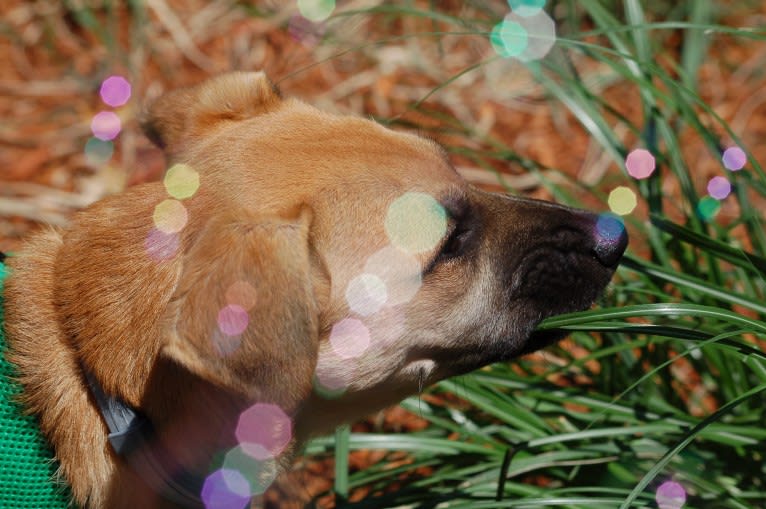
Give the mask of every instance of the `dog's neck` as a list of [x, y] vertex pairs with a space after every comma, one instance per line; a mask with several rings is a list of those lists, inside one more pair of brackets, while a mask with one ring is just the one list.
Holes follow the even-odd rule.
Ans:
[[[138, 489], [151, 492], [140, 495], [143, 508], [149, 498], [151, 507], [164, 507], [173, 503], [186, 507], [205, 507], [201, 495], [206, 477], [218, 466], [216, 458], [222, 458], [239, 444], [235, 432], [239, 416], [249, 405], [249, 399], [213, 385], [189, 372], [171, 360], [159, 357], [143, 389], [145, 396], [142, 400], [140, 409], [135, 409], [115, 398], [108, 398], [101, 411], [105, 422], [112, 420], [112, 411], [103, 409], [110, 404], [118, 406], [117, 412], [136, 412], [135, 429], [128, 432], [128, 442], [121, 452], [111, 444], [118, 457], [117, 464], [131, 469], [133, 475], [127, 476], [128, 482], [139, 482], [133, 489], [124, 486], [109, 495], [122, 502]], [[287, 461], [290, 452], [286, 451], [278, 460]], [[97, 383], [90, 388], [94, 394], [101, 389]], [[130, 419], [123, 419], [123, 428], [130, 427]], [[123, 505], [131, 507], [132, 501]], [[118, 449], [122, 442], [117, 440]]]
[[109, 442], [114, 452], [133, 467], [157, 493], [161, 493], [165, 499], [186, 507], [203, 507], [204, 503], [200, 496], [204, 478], [187, 470], [176, 462], [173, 455], [167, 452], [158, 438], [153, 423], [144, 415], [119, 398], [107, 395], [91, 372], [83, 368], [84, 376], [91, 394], [109, 431]]

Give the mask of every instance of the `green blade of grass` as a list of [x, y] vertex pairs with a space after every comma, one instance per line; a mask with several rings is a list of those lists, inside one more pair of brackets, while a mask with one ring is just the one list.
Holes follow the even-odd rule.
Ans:
[[616, 308], [601, 308], [590, 311], [561, 315], [545, 319], [538, 328], [542, 331], [572, 325], [587, 323], [594, 320], [623, 320], [628, 318], [678, 316], [688, 316], [712, 318], [726, 322], [757, 333], [766, 334], [766, 323], [761, 321], [745, 317], [727, 310], [710, 306], [680, 303], [658, 303], [627, 306]]
[[696, 438], [699, 433], [712, 423], [717, 421], [729, 413], [740, 404], [753, 397], [766, 391], [766, 384], [762, 384], [749, 390], [737, 398], [728, 402], [712, 414], [693, 427], [689, 432], [685, 434], [684, 438], [672, 448], [658, 461], [654, 467], [647, 472], [620, 506], [620, 509], [629, 509], [632, 503], [637, 497], [647, 486], [667, 465], [672, 458], [689, 445], [690, 442]]
[[344, 501], [348, 499], [349, 493], [349, 462], [350, 440], [350, 425], [342, 425], [337, 428], [335, 434], [335, 472], [334, 491], [339, 501]]

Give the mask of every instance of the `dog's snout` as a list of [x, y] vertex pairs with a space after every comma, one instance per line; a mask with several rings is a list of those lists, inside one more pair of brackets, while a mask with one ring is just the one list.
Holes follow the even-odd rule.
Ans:
[[592, 249], [592, 253], [599, 262], [606, 267], [611, 268], [615, 267], [619, 262], [628, 244], [628, 235], [623, 222], [615, 216], [608, 214], [601, 214], [595, 219], [593, 229], [593, 236], [594, 244]]
[[556, 218], [553, 230], [547, 235], [547, 241], [558, 249], [569, 250], [582, 254], [589, 254], [602, 266], [607, 269], [615, 269], [619, 263], [628, 245], [628, 235], [623, 220], [614, 214], [609, 213], [595, 214], [586, 211], [562, 208], [553, 209]]

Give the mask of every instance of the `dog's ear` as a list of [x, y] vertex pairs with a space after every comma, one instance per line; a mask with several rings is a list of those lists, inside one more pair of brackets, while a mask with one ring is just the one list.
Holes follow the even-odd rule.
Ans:
[[208, 222], [184, 256], [183, 267], [175, 294], [168, 309], [170, 330], [163, 353], [206, 380], [256, 400], [278, 404], [288, 413], [310, 394], [318, 347], [317, 277], [311, 259], [308, 234], [311, 213], [304, 208], [296, 220], [262, 219], [242, 212], [218, 215]]
[[278, 107], [281, 101], [280, 92], [263, 72], [233, 72], [214, 77], [192, 87], [168, 92], [152, 102], [141, 116], [141, 125], [148, 138], [171, 155], [182, 151], [184, 146], [208, 131], [220, 122], [241, 120], [270, 111]]

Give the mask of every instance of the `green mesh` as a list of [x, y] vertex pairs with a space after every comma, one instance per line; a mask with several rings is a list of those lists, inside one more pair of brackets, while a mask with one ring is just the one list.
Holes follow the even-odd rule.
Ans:
[[[54, 481], [57, 465], [47, 443], [42, 436], [35, 418], [25, 414], [16, 399], [22, 389], [11, 379], [14, 375], [14, 367], [5, 359], [6, 347], [3, 327], [0, 326], [0, 509], [50, 509], [71, 507], [68, 488]], [[2, 297], [3, 281], [8, 273], [4, 264], [0, 263], [0, 325], [3, 323], [3, 302]]]

